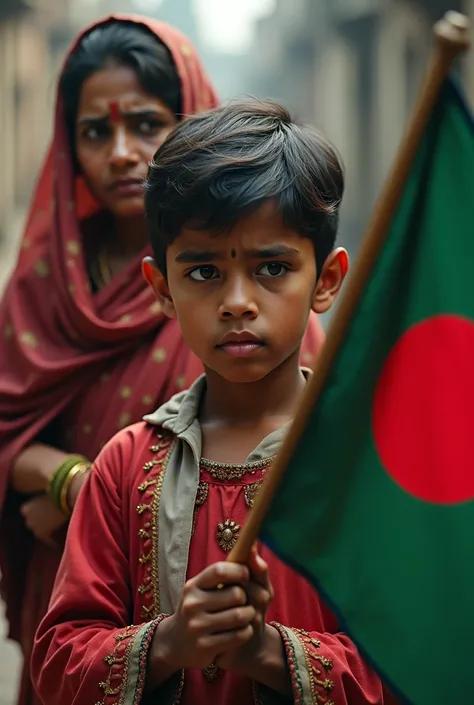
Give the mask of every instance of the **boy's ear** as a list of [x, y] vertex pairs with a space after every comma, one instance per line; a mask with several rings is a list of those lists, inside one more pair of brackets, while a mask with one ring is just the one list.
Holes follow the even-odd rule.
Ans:
[[326, 260], [319, 276], [318, 281], [313, 296], [313, 302], [312, 307], [313, 311], [319, 314], [327, 312], [334, 302], [339, 292], [348, 270], [349, 264], [348, 252], [343, 248], [336, 248], [330, 254]]
[[160, 304], [161, 304], [163, 313], [170, 318], [175, 318], [176, 314], [174, 304], [165, 278], [157, 266], [153, 258], [151, 257], [145, 257], [142, 262], [142, 272], [145, 279], [154, 292]]

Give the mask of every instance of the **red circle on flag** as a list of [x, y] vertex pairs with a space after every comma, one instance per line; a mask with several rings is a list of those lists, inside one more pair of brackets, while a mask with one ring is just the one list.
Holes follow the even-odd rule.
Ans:
[[382, 370], [376, 389], [373, 402], [373, 431], [376, 448], [385, 470], [398, 485], [411, 495], [426, 502], [447, 505], [474, 499], [474, 323], [468, 319], [452, 315], [440, 315], [426, 320], [409, 329], [393, 348]]

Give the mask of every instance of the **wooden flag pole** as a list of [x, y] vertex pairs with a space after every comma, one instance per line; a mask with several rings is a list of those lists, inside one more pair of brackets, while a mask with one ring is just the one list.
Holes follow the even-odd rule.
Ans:
[[297, 413], [279, 453], [261, 488], [237, 542], [229, 555], [228, 560], [239, 563], [246, 563], [260, 530], [282, 476], [293, 454], [311, 412], [322, 390], [343, 341], [344, 336], [385, 239], [398, 205], [421, 139], [441, 88], [457, 55], [469, 48], [469, 19], [456, 12], [448, 12], [434, 27], [436, 43], [430, 65], [415, 108], [391, 172], [379, 197], [361, 247], [360, 252], [331, 325], [312, 377], [308, 383]]

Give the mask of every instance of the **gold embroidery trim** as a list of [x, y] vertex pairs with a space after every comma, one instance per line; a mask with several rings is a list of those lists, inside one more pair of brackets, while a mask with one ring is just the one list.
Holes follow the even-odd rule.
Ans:
[[264, 480], [260, 480], [260, 481], [250, 484], [244, 486], [244, 493], [245, 501], [246, 505], [250, 508], [253, 506], [255, 499], [262, 484]]
[[143, 494], [143, 499], [151, 499], [151, 502], [144, 501], [135, 508], [139, 516], [146, 515], [147, 519], [139, 530], [138, 535], [144, 542], [148, 542], [139, 558], [139, 563], [145, 567], [145, 573], [142, 581], [137, 589], [139, 594], [145, 598], [151, 597], [151, 603], [142, 605], [141, 615], [143, 619], [148, 620], [157, 618], [160, 612], [160, 599], [158, 579], [158, 518], [161, 493], [168, 462], [175, 445], [175, 441], [171, 436], [164, 434], [158, 436], [158, 443], [151, 446], [149, 450], [159, 456], [145, 463], [143, 467], [144, 472], [148, 474], [151, 470], [155, 470], [156, 476], [150, 477], [139, 485], [137, 489]]
[[204, 504], [207, 499], [209, 491], [209, 484], [206, 482], [200, 482], [197, 491], [196, 495], [195, 506], [193, 516], [192, 531], [192, 535], [194, 535], [196, 526], [197, 516], [198, 511], [200, 507]]
[[[334, 682], [327, 677], [321, 678], [323, 676], [333, 668], [333, 664], [332, 660], [309, 651], [308, 644], [317, 649], [320, 649], [320, 641], [314, 638], [306, 631], [302, 629], [293, 629], [292, 631], [296, 634], [304, 651], [313, 702], [317, 705], [335, 705], [333, 701], [327, 700], [322, 700], [317, 691], [317, 687], [321, 688], [326, 694], [330, 693], [334, 687]], [[316, 667], [312, 662], [313, 660], [321, 664], [325, 672], [321, 669]]]
[[213, 478], [221, 481], [232, 480], [240, 480], [246, 473], [253, 474], [258, 470], [267, 469], [273, 461], [275, 456], [250, 463], [242, 464], [221, 463], [202, 458], [200, 462], [201, 469], [207, 471]]
[[[131, 624], [121, 633], [116, 634], [114, 638], [116, 642], [114, 649], [111, 654], [106, 655], [103, 660], [110, 667], [105, 681], [99, 682], [99, 687], [104, 691], [103, 699], [94, 705], [105, 705], [105, 699], [109, 696], [116, 696], [120, 694], [118, 705], [122, 705], [124, 695], [122, 686], [124, 678], [128, 670], [128, 663], [133, 642], [132, 638], [139, 628]], [[125, 650], [121, 653], [123, 641], [129, 640], [128, 644], [125, 646]], [[117, 665], [124, 666], [124, 669], [120, 669], [115, 671], [112, 669]], [[112, 681], [120, 680], [120, 684], [113, 688]]]
[[206, 482], [200, 482], [198, 486], [195, 503], [195, 507], [201, 507], [205, 502], [208, 496], [209, 488], [209, 484]]

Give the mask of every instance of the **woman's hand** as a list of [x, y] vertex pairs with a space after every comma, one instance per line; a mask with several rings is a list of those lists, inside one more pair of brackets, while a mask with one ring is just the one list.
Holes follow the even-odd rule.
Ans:
[[12, 487], [22, 494], [31, 495], [46, 492], [48, 488], [50, 478], [58, 466], [65, 461], [69, 454], [54, 448], [43, 444], [35, 443], [23, 450], [14, 461], [10, 479]]
[[25, 524], [38, 540], [52, 547], [56, 547], [58, 544], [53, 538], [56, 531], [61, 528], [66, 524], [67, 520], [66, 516], [55, 506], [51, 498], [48, 495], [44, 494], [27, 501], [21, 507], [21, 513], [25, 520]]

